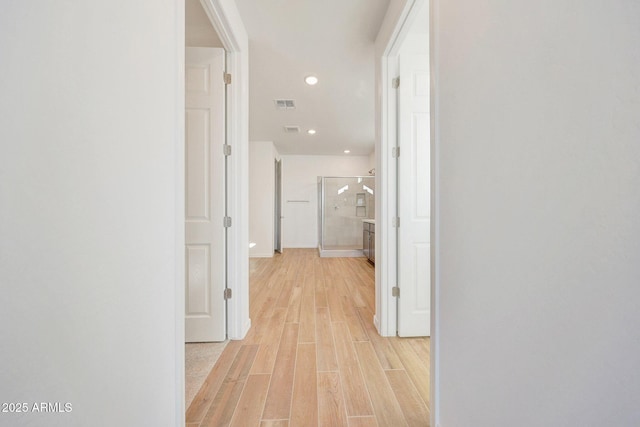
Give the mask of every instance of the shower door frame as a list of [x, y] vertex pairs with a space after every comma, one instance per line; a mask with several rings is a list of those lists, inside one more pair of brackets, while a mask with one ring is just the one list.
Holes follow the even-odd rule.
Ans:
[[318, 224], [318, 250], [321, 257], [341, 257], [363, 257], [364, 255], [363, 250], [335, 249], [324, 249], [324, 237], [325, 215], [325, 179], [355, 179], [359, 178], [366, 179], [374, 179], [374, 198], [375, 196], [375, 176], [371, 175], [364, 176], [362, 175], [354, 175], [352, 176], [318, 176], [319, 189], [318, 194], [319, 217]]

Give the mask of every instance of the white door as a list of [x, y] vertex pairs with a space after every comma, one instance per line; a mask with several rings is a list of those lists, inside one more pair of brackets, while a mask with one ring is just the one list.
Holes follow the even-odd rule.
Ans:
[[185, 134], [186, 187], [185, 198], [186, 278], [185, 337], [187, 342], [225, 341], [226, 335], [226, 318], [224, 294], [225, 282], [225, 230], [223, 222], [225, 214], [225, 157], [223, 151], [225, 140], [225, 87], [223, 78], [225, 54], [224, 49], [204, 48], [186, 48], [186, 99]]
[[400, 150], [398, 161], [398, 214], [400, 221], [398, 232], [398, 336], [405, 337], [430, 335], [430, 131], [429, 100], [429, 62], [427, 49], [428, 43], [408, 37], [404, 44], [399, 57], [400, 84], [399, 89], [399, 134], [398, 143]]

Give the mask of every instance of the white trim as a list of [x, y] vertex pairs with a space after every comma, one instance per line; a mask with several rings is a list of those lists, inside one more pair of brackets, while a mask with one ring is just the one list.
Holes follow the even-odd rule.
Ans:
[[223, 0], [200, 0], [201, 4], [220, 40], [223, 46], [227, 52], [242, 52], [247, 42], [247, 35], [237, 10], [233, 1]]
[[[396, 144], [396, 122], [395, 118], [396, 106], [396, 91], [391, 84], [391, 80], [397, 76], [398, 68], [397, 57], [387, 57], [381, 57], [381, 112], [380, 149], [376, 148], [376, 152], [379, 153], [376, 166], [380, 183], [376, 183], [376, 188], [382, 189], [378, 193], [381, 205], [376, 211], [380, 213], [378, 223], [382, 224], [380, 231], [376, 230], [376, 248], [380, 248], [382, 262], [377, 263], [380, 267], [379, 284], [375, 289], [379, 289], [380, 312], [377, 313], [379, 321], [379, 333], [383, 336], [395, 336], [397, 329], [397, 308], [396, 299], [391, 294], [391, 289], [396, 286], [397, 270], [397, 231], [391, 221], [396, 215], [397, 174], [396, 159], [391, 155], [392, 149]], [[376, 259], [380, 255], [376, 254]]]
[[178, 426], [184, 425], [185, 421], [185, 325], [185, 216], [185, 159], [184, 155], [185, 140], [185, 0], [177, 0], [175, 4], [176, 12], [175, 33], [176, 51], [176, 65], [175, 112], [176, 127], [175, 144], [175, 210], [175, 227], [174, 231], [175, 243], [175, 332], [175, 376], [175, 400], [176, 410], [174, 424]]
[[346, 257], [353, 258], [357, 257], [364, 258], [363, 250], [359, 249], [319, 249], [319, 256], [327, 258], [334, 257]]
[[250, 254], [250, 258], [273, 258], [274, 254], [274, 252], [256, 252], [258, 253], [254, 253]]
[[233, 290], [233, 297], [228, 302], [228, 338], [233, 339], [243, 339], [250, 327], [249, 310], [249, 271], [248, 190], [249, 173], [248, 164], [248, 37], [240, 16], [233, 0], [201, 0], [202, 5], [227, 52], [227, 72], [232, 75], [232, 82], [227, 91], [227, 120], [228, 142], [233, 148], [232, 154], [229, 158], [228, 181], [227, 189], [228, 213], [233, 219], [235, 225], [228, 230], [228, 258], [227, 269], [228, 287]]
[[430, 391], [431, 425], [440, 426], [440, 413], [439, 406], [440, 384], [439, 366], [440, 362], [439, 346], [440, 330], [439, 312], [440, 304], [439, 299], [441, 282], [439, 266], [440, 252], [440, 217], [439, 213], [440, 201], [440, 183], [439, 179], [440, 173], [440, 136], [438, 123], [439, 113], [439, 102], [437, 60], [439, 51], [436, 27], [437, 26], [438, 6], [437, 2], [426, 0], [430, 2], [429, 19], [430, 94], [431, 144], [431, 274], [431, 328], [430, 351]]
[[382, 55], [391, 56], [397, 56], [410, 29], [417, 16], [418, 12], [423, 4], [426, 0], [407, 0], [405, 5], [398, 19], [398, 23], [393, 32], [384, 54]]
[[397, 301], [390, 293], [397, 281], [397, 234], [391, 220], [397, 213], [397, 174], [396, 161], [391, 154], [392, 147], [396, 147], [396, 90], [392, 86], [392, 79], [398, 75], [398, 53], [421, 4], [424, 0], [406, 0], [406, 2], [391, 3], [376, 40], [376, 55], [377, 93], [377, 111], [379, 122], [376, 132], [376, 171], [376, 186], [379, 190], [376, 200], [377, 223], [381, 224], [376, 233], [376, 259], [381, 258], [376, 265], [376, 316], [379, 321], [378, 330], [381, 336], [395, 336], [397, 329]]
[[384, 84], [389, 80], [387, 51], [389, 44], [393, 37], [401, 13], [397, 9], [398, 2], [391, 2], [376, 39], [375, 67], [376, 81], [376, 173], [375, 178], [378, 191], [376, 199], [376, 217], [377, 227], [375, 239], [376, 257], [377, 263], [375, 271], [375, 301], [376, 305], [374, 316], [376, 327], [381, 336], [395, 335], [395, 329], [390, 328], [388, 319], [390, 315], [388, 307], [391, 289], [395, 284], [390, 278], [395, 277], [395, 252], [391, 249], [395, 247], [395, 232], [391, 227], [392, 214], [389, 210], [389, 199], [395, 197], [395, 191], [391, 190], [396, 184], [388, 182], [395, 176], [395, 171], [389, 168], [391, 144], [388, 140], [388, 84]]

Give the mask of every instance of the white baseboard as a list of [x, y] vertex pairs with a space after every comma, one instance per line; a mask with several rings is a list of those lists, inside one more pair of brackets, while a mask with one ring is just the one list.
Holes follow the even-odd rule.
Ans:
[[269, 253], [250, 253], [249, 256], [251, 258], [271, 258], [274, 256], [273, 252]]
[[251, 327], [251, 319], [249, 318], [243, 327], [243, 329], [240, 337], [230, 337], [231, 340], [241, 340], [245, 338], [248, 332]]
[[354, 250], [320, 250], [320, 257], [348, 257], [353, 258], [364, 257], [363, 250]]

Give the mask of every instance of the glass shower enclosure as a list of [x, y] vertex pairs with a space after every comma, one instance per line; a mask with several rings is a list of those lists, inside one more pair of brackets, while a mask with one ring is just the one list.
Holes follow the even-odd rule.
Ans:
[[350, 177], [318, 177], [318, 233], [319, 251], [321, 257], [363, 257], [363, 219], [375, 219], [375, 176], [352, 176]]

